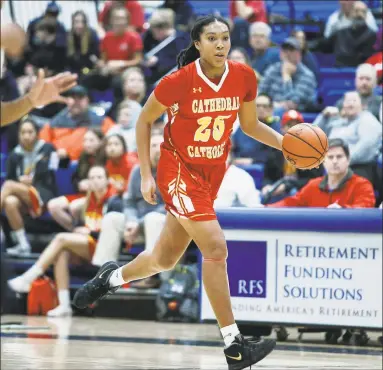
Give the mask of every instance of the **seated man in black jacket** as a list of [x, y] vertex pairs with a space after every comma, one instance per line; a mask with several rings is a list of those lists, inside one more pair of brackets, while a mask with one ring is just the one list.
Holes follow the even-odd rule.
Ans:
[[350, 27], [341, 29], [333, 33], [329, 38], [320, 40], [310, 48], [313, 50], [318, 50], [329, 53], [335, 53], [336, 66], [341, 67], [355, 67], [362, 63], [374, 53], [374, 46], [376, 39], [376, 32], [372, 31], [367, 25], [366, 20], [368, 9], [366, 4], [361, 1], [356, 1], [353, 6], [352, 13], [351, 12], [352, 23]]
[[[288, 195], [294, 190], [298, 190], [304, 186], [311, 179], [321, 176], [323, 172], [321, 168], [307, 171], [297, 169], [284, 159], [282, 152], [276, 149], [270, 148], [267, 159], [265, 163], [264, 172], [265, 177], [263, 183], [262, 194], [266, 199], [271, 197], [271, 196], [280, 198]], [[294, 110], [289, 110], [283, 116], [281, 122], [281, 130], [284, 135], [292, 126], [304, 122], [303, 116], [298, 112]], [[276, 182], [281, 184], [277, 186]]]

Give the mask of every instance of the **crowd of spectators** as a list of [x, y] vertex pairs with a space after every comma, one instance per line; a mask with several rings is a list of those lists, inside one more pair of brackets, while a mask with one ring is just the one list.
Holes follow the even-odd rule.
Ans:
[[[22, 59], [7, 59], [0, 81], [0, 92], [4, 101], [11, 100], [27, 91], [35, 79], [38, 68], [44, 68], [47, 76], [67, 69], [79, 74], [79, 85], [67, 93], [67, 104], [54, 104], [36, 109], [28, 116], [8, 130], [9, 153], [6, 180], [1, 189], [1, 208], [8, 221], [13, 247], [6, 250], [10, 255], [23, 256], [30, 254], [32, 249], [24, 226], [24, 217], [38, 218], [46, 209], [62, 229], [30, 271], [13, 283], [14, 290], [25, 291], [42, 271], [54, 263], [58, 275], [67, 274], [68, 256], [64, 250], [80, 255], [84, 261], [99, 265], [109, 258], [116, 259], [122, 243], [128, 247], [145, 237], [145, 248], [152, 248], [164, 221], [165, 211], [159, 194], [156, 208], [145, 202], [140, 191], [140, 174], [135, 141], [135, 126], [143, 105], [157, 81], [175, 67], [177, 54], [191, 42], [188, 32], [195, 15], [188, 1], [167, 0], [145, 20], [145, 13], [139, 1], [106, 1], [93, 29], [85, 12], [77, 10], [72, 16], [71, 28], [67, 30], [59, 20], [60, 8], [55, 2], [49, 3], [43, 15], [31, 21], [28, 27], [28, 42]], [[312, 171], [299, 171], [285, 161], [281, 153], [246, 136], [237, 123], [232, 134], [233, 148], [227, 164], [227, 171], [214, 207], [286, 207], [290, 206], [339, 208], [376, 207], [382, 192], [381, 160], [382, 154], [382, 97], [376, 88], [381, 82], [381, 51], [377, 37], [378, 25], [367, 5], [359, 1], [339, 1], [341, 7], [329, 17], [324, 34], [314, 42], [308, 42], [303, 29], [295, 29], [278, 45], [272, 42], [272, 30], [263, 1], [231, 1], [232, 48], [229, 59], [252, 66], [259, 82], [256, 104], [260, 120], [283, 133], [296, 124], [305, 122], [305, 112], [317, 112], [314, 124], [322, 128], [330, 138], [330, 149], [322, 166]], [[322, 106], [318, 97], [320, 78], [320, 65], [315, 54], [317, 50], [334, 53], [337, 66], [355, 67], [355, 91], [349, 91], [332, 106]], [[74, 194], [58, 194], [54, 173], [57, 169], [69, 167], [77, 162], [72, 181]], [[155, 174], [166, 116], [154, 124], [151, 151], [153, 170]], [[261, 165], [264, 173], [263, 183], [257, 187], [246, 168], [253, 165]], [[67, 293], [62, 291], [59, 309], [50, 314], [56, 316], [71, 314]], [[159, 281], [153, 278], [136, 283], [137, 288], [155, 287]], [[68, 291], [66, 279], [57, 281], [63, 291]], [[67, 246], [74, 243], [79, 246], [78, 253]]]

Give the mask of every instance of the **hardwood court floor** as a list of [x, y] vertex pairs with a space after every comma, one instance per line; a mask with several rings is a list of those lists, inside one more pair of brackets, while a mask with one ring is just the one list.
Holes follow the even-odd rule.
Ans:
[[[199, 369], [214, 370], [227, 369], [222, 352], [222, 345], [215, 325], [170, 324], [141, 321], [75, 317], [71, 319], [48, 319], [44, 317], [4, 316], [0, 319], [2, 323], [1, 338], [1, 370], [42, 369], [133, 369], [137, 370], [152, 369], [179, 369], [186, 370]], [[266, 370], [300, 369], [321, 370], [335, 370], [358, 369], [369, 370], [382, 369], [382, 350], [378, 347], [327, 346], [318, 341], [314, 344], [290, 342], [278, 343], [277, 348], [272, 354], [255, 367]], [[5, 327], [4, 323], [21, 322], [25, 327]]]

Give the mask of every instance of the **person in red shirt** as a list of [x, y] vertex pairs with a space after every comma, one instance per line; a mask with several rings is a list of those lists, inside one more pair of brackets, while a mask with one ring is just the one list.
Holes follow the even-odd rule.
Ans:
[[105, 67], [108, 73], [114, 75], [120, 73], [127, 68], [138, 65], [142, 60], [142, 54], [143, 44], [140, 35], [136, 32], [127, 30], [128, 24], [128, 13], [125, 8], [113, 8], [111, 11], [111, 31], [108, 31], [101, 43], [101, 48], [102, 58], [105, 63]]
[[128, 149], [123, 136], [116, 134], [112, 134], [105, 139], [106, 166], [109, 176], [109, 180], [111, 184], [116, 190], [120, 194], [124, 193], [127, 189], [128, 184], [131, 172], [133, 168], [138, 162], [137, 153], [128, 153]]
[[102, 166], [94, 166], [89, 170], [88, 177], [90, 185], [90, 189], [83, 210], [84, 215], [82, 225], [77, 227], [71, 232], [59, 233], [46, 248], [34, 265], [23, 274], [7, 282], [12, 290], [21, 293], [29, 292], [32, 283], [52, 265], [54, 266], [54, 274], [58, 292], [59, 306], [47, 313], [48, 316], [70, 316], [72, 313], [70, 302], [69, 281], [69, 256], [72, 255], [79, 257], [84, 261], [88, 262], [92, 261], [100, 231], [102, 218], [106, 212], [122, 212], [122, 202], [120, 198], [115, 196], [115, 190], [108, 183], [107, 171]]
[[254, 72], [249, 66], [227, 60], [231, 45], [229, 25], [222, 17], [206, 16], [197, 20], [191, 32], [192, 43], [180, 53], [177, 59], [179, 70], [163, 78], [150, 96], [141, 113], [136, 126], [137, 145], [140, 162], [141, 179], [141, 189], [144, 199], [151, 204], [156, 204], [156, 183], [152, 174], [150, 158], [150, 142], [151, 126], [156, 119], [166, 112], [168, 117], [157, 171], [157, 184], [168, 212], [163, 230], [152, 251], [144, 251], [131, 262], [120, 268], [113, 261], [103, 265], [94, 279], [88, 282], [76, 292], [73, 303], [79, 308], [83, 308], [127, 282], [148, 277], [159, 272], [172, 269], [180, 259], [192, 239], [196, 242], [203, 256], [202, 279], [211, 304], [217, 318], [226, 347], [224, 353], [230, 369], [243, 369], [259, 361], [272, 351], [275, 345], [275, 340], [247, 341], [240, 333], [235, 322], [231, 306], [226, 262], [227, 246], [214, 210], [213, 204], [226, 170], [226, 161], [230, 148], [230, 136], [238, 114], [242, 130], [255, 139], [280, 150], [282, 146], [282, 135], [258, 120], [255, 102], [257, 94], [257, 80]]
[[103, 8], [98, 17], [100, 37], [104, 37], [106, 31], [108, 31], [110, 27], [110, 14], [113, 7], [125, 7], [129, 14], [129, 21], [130, 19], [129, 30], [131, 31], [142, 32], [145, 19], [144, 11], [139, 1], [133, 0], [116, 0], [112, 1], [106, 1]]
[[311, 180], [297, 193], [278, 202], [269, 205], [269, 207], [316, 207], [339, 208], [373, 208], [375, 205], [375, 197], [372, 184], [366, 179], [353, 173], [350, 167], [350, 153], [348, 145], [341, 139], [331, 139], [329, 142], [329, 149], [323, 164], [328, 175]]
[[234, 20], [237, 16], [251, 23], [257, 22], [261, 22], [268, 23], [266, 8], [265, 4], [263, 0], [230, 0], [230, 17]]

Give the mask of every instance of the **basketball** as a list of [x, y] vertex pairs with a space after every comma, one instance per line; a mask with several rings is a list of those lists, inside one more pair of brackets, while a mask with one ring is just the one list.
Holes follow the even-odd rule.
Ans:
[[285, 159], [297, 168], [308, 170], [319, 166], [323, 162], [325, 155], [328, 150], [328, 140], [326, 134], [319, 127], [305, 123], [298, 124], [290, 128], [284, 136], [282, 143], [282, 149]]

